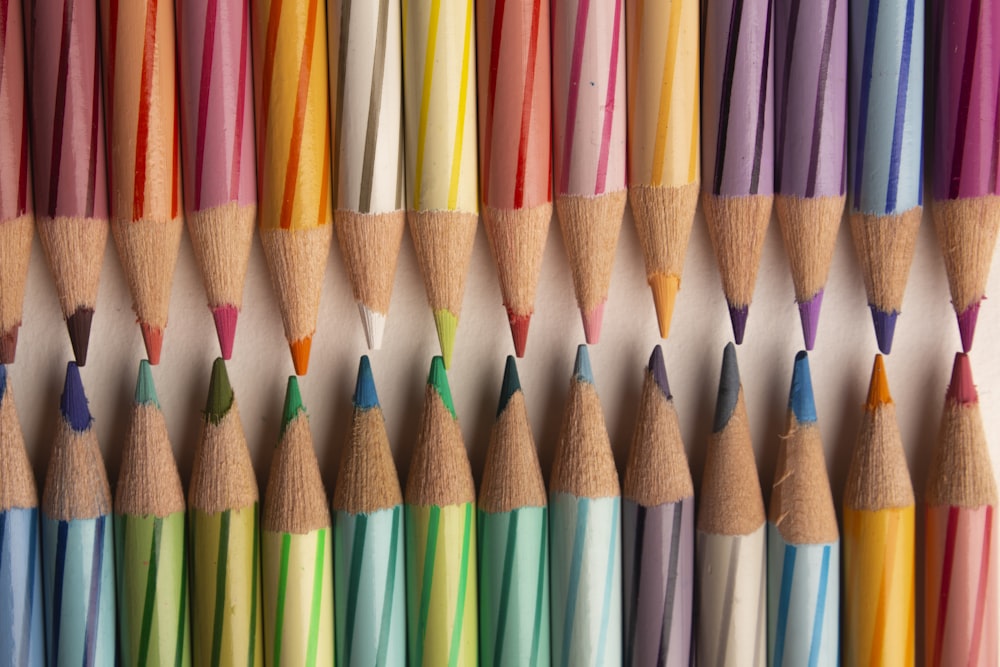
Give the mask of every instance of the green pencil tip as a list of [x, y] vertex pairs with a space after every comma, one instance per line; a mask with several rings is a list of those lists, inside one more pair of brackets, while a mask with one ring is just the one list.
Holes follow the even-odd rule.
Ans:
[[134, 401], [138, 405], [152, 405], [159, 409], [160, 407], [151, 371], [151, 366], [147, 359], [140, 360]]
[[457, 418], [450, 389], [447, 378], [444, 362], [441, 356], [435, 356], [432, 360], [428, 380], [428, 384], [434, 387], [454, 419]]
[[442, 309], [434, 312], [434, 317], [445, 369], [451, 367], [451, 361], [456, 335], [458, 324], [458, 316], [447, 310]]
[[301, 413], [305, 414], [305, 407], [302, 400], [296, 376], [290, 376], [288, 380], [284, 404], [281, 429], [282, 436], [285, 431], [293, 420]]
[[225, 363], [222, 358], [217, 358], [213, 364], [205, 413], [208, 420], [214, 424], [218, 424], [231, 408], [234, 402], [234, 393], [228, 375]]
[[506, 361], [505, 370], [502, 383], [499, 404], [495, 418], [499, 419], [513, 395], [517, 392], [521, 390], [515, 358], [512, 356], [508, 356]]

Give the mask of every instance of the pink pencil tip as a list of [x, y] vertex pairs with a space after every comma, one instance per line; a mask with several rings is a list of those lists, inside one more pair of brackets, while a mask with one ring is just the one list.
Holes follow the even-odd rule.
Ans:
[[980, 302], [976, 302], [957, 315], [959, 329], [963, 352], [969, 352], [972, 346], [979, 313]]
[[159, 365], [164, 335], [164, 330], [145, 323], [140, 323], [140, 325], [149, 363], [154, 366]]
[[236, 329], [239, 311], [236, 307], [228, 304], [211, 309], [220, 345], [222, 356], [224, 360], [230, 360], [232, 356]]
[[588, 313], [582, 313], [583, 324], [584, 328], [586, 342], [590, 345], [596, 344], [599, 342], [602, 326], [605, 304], [607, 302], [602, 302]]
[[531, 314], [523, 316], [517, 315], [508, 309], [508, 317], [514, 345], [516, 355], [519, 359], [524, 357], [529, 327], [531, 318]]
[[946, 399], [954, 401], [961, 405], [969, 405], [978, 403], [978, 394], [973, 381], [970, 361], [968, 355], [964, 353], [958, 353], [955, 358], [951, 380], [946, 395]]

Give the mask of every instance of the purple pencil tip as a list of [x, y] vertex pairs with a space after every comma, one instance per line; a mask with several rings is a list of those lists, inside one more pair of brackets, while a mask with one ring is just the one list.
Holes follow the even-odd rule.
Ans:
[[888, 313], [880, 310], [874, 306], [870, 306], [872, 314], [875, 331], [878, 347], [881, 353], [887, 356], [891, 352], [896, 321], [899, 313], [895, 312]]
[[652, 373], [653, 377], [659, 388], [668, 400], [672, 398], [667, 376], [662, 349], [660, 345], [656, 345], [653, 350], [648, 365], [648, 370]]
[[798, 306], [805, 344], [806, 350], [811, 351], [814, 349], [815, 342], [824, 291], [821, 289], [808, 301], [800, 302]]
[[963, 352], [967, 353], [971, 350], [979, 313], [980, 302], [976, 302], [957, 315], [959, 329]]
[[749, 305], [743, 306], [737, 306], [729, 303], [729, 311], [736, 344], [742, 344], [745, 332], [749, 309]]

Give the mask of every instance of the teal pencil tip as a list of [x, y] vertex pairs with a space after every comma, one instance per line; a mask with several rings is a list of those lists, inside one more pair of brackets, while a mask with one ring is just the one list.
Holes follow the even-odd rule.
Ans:
[[440, 356], [435, 356], [432, 360], [428, 380], [428, 384], [434, 387], [454, 419], [457, 418], [450, 389], [448, 382], [443, 358]]
[[298, 381], [296, 376], [290, 376], [288, 380], [283, 409], [281, 432], [283, 434], [293, 420], [301, 413], [305, 413], [305, 407], [302, 400], [300, 391]]
[[496, 417], [499, 418], [507, 406], [510, 400], [515, 393], [521, 390], [515, 358], [509, 355], [506, 360], [505, 370], [503, 378], [499, 402]]
[[574, 376], [577, 381], [594, 384], [594, 378], [587, 346], [582, 344], [578, 346], [574, 369]]
[[137, 405], [152, 405], [159, 409], [160, 407], [152, 375], [150, 363], [146, 359], [140, 360], [134, 400]]
[[0, 364], [0, 401], [5, 397], [7, 386], [7, 369], [6, 365]]
[[369, 358], [367, 355], [363, 355], [360, 361], [353, 401], [355, 408], [364, 410], [368, 410], [379, 406], [379, 402], [377, 394]]
[[800, 423], [814, 423], [818, 420], [812, 384], [810, 368], [806, 351], [800, 351], [795, 358], [789, 401], [789, 407], [795, 415], [795, 419]]
[[234, 393], [230, 383], [225, 363], [221, 357], [216, 359], [213, 365], [205, 413], [208, 420], [214, 424], [218, 424], [230, 410], [234, 401]]

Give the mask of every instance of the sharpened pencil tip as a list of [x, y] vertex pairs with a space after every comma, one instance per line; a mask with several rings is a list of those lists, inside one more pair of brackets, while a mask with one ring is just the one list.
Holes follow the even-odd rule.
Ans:
[[955, 357], [951, 379], [947, 392], [946, 398], [962, 405], [978, 404], [978, 394], [973, 379], [969, 357], [964, 353], [958, 353]]
[[369, 358], [367, 355], [363, 355], [360, 360], [353, 401], [354, 405], [357, 409], [368, 410], [379, 406], [379, 402], [377, 394]]
[[226, 304], [212, 309], [212, 313], [220, 346], [222, 358], [229, 361], [232, 357], [239, 312], [235, 306]]
[[508, 307], [507, 312], [515, 350], [515, 354], [519, 359], [524, 357], [527, 339], [531, 318], [531, 314], [520, 316], [515, 314]]
[[305, 413], [305, 407], [303, 403], [298, 383], [297, 377], [293, 375], [288, 378], [286, 392], [284, 401], [282, 419], [281, 432], [282, 436], [291, 422], [301, 413]]
[[585, 313], [581, 311], [586, 342], [591, 345], [599, 343], [601, 333], [605, 306], [606, 302], [602, 302], [589, 312]]
[[160, 407], [151, 371], [151, 366], [147, 360], [140, 360], [134, 400], [137, 405], [152, 405], [159, 409]]
[[795, 358], [789, 400], [789, 407], [792, 411], [798, 423], [814, 423], [818, 420], [811, 378], [811, 373], [808, 358], [808, 354], [804, 351], [800, 351]]
[[164, 335], [164, 330], [146, 323], [140, 323], [140, 327], [146, 350], [148, 359], [151, 365], [158, 365], [160, 361]]
[[443, 358], [440, 356], [435, 356], [432, 360], [428, 380], [428, 384], [434, 388], [441, 398], [445, 406], [449, 411], [453, 418], [457, 419], [457, 415], [455, 410], [446, 372]]
[[447, 310], [438, 310], [434, 312], [434, 318], [442, 354], [443, 363], [445, 368], [450, 368], [457, 330], [458, 324], [458, 316]]
[[578, 346], [574, 367], [574, 377], [579, 382], [586, 382], [594, 385], [594, 378], [591, 363], [587, 346], [582, 344]]
[[811, 299], [799, 303], [798, 307], [805, 345], [807, 351], [811, 351], [814, 349], [820, 313], [823, 299], [824, 292], [821, 288]]
[[652, 374], [658, 386], [664, 395], [668, 400], [672, 399], [672, 395], [669, 386], [662, 349], [661, 345], [656, 345], [653, 350], [648, 365], [648, 369]]
[[652, 293], [661, 339], [668, 339], [677, 297], [680, 287], [680, 280], [678, 276], [655, 273], [648, 280]]
[[496, 417], [498, 419], [504, 411], [513, 395], [521, 389], [516, 363], [513, 356], [508, 356], [506, 362]]
[[894, 334], [897, 319], [899, 312], [893, 312], [890, 313], [879, 310], [876, 306], [870, 306], [872, 314], [876, 337], [878, 347], [881, 353], [887, 355], [891, 353]]
[[369, 349], [374, 350], [380, 350], [383, 340], [386, 321], [386, 315], [370, 308], [358, 301], [358, 306], [367, 343]]
[[312, 337], [310, 336], [289, 343], [295, 374], [301, 376], [307, 374], [309, 365]]
[[884, 366], [884, 360], [882, 355], [878, 354], [875, 357], [868, 393], [866, 404], [866, 410], [872, 411], [881, 406], [893, 403]]
[[958, 324], [963, 352], [969, 353], [972, 346], [979, 313], [980, 302], [976, 302], [957, 315]]
[[7, 386], [7, 370], [6, 365], [0, 365], [0, 401], [2, 401], [6, 394]]
[[735, 410], [738, 400], [740, 388], [740, 378], [737, 360], [736, 349], [733, 343], [728, 343], [724, 350], [716, 408], [713, 425], [713, 432], [719, 433], [727, 426]]
[[61, 397], [60, 408], [62, 415], [74, 431], [81, 432], [86, 431], [90, 426], [92, 419], [78, 366], [75, 362], [68, 362], [63, 393]]
[[19, 324], [12, 326], [7, 332], [0, 335], [0, 364], [10, 365], [14, 363], [16, 350], [18, 339]]
[[234, 392], [230, 383], [226, 366], [223, 359], [217, 358], [213, 364], [212, 369], [207, 402], [205, 411], [207, 420], [217, 425], [229, 411], [234, 403]]
[[87, 308], [78, 308], [65, 320], [73, 352], [78, 365], [82, 367], [86, 365], [89, 346], [89, 342], [92, 325], [92, 320], [94, 313], [93, 309]]
[[736, 344], [739, 345], [743, 343], [749, 310], [749, 305], [743, 306], [737, 306], [729, 303], [728, 307]]

